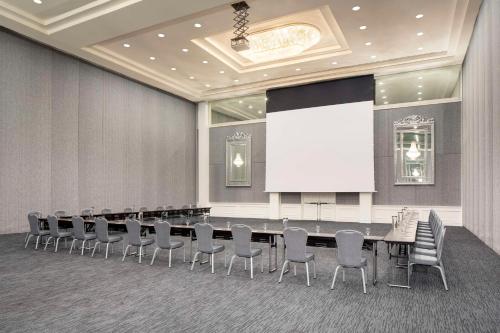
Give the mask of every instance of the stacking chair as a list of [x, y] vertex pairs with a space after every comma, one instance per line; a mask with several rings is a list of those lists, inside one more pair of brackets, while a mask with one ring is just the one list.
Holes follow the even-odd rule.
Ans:
[[215, 253], [224, 252], [224, 268], [227, 264], [225, 249], [224, 245], [220, 245], [214, 244], [212, 240], [213, 234], [213, 228], [210, 224], [204, 223], [196, 223], [195, 226], [195, 231], [198, 245], [198, 249], [192, 261], [191, 270], [193, 270], [196, 260], [199, 255], [203, 253], [210, 255], [211, 267], [211, 271], [213, 275], [214, 272], [214, 257]]
[[53, 240], [55, 245], [55, 250], [53, 251], [57, 253], [59, 240], [62, 238], [66, 241], [67, 238], [71, 237], [72, 233], [67, 231], [59, 231], [58, 220], [57, 216], [51, 215], [47, 216], [47, 218], [48, 223], [50, 235], [47, 240], [44, 249], [45, 251], [51, 239]]
[[139, 212], [144, 212], [148, 211], [148, 208], [144, 206], [145, 207], [141, 207], [139, 210]]
[[141, 226], [140, 222], [134, 219], [127, 219], [126, 224], [128, 236], [128, 244], [125, 249], [122, 261], [124, 261], [130, 247], [134, 246], [138, 248], [139, 262], [140, 263], [142, 262], [143, 250], [145, 246], [151, 245], [154, 243], [154, 239], [150, 238], [145, 238], [141, 237]]
[[108, 228], [108, 221], [103, 217], [98, 217], [95, 221], [95, 230], [97, 239], [92, 253], [92, 257], [94, 256], [97, 245], [106, 244], [106, 249], [105, 258], [108, 258], [109, 247], [110, 243], [113, 247], [113, 244], [119, 242], [123, 240], [122, 236], [118, 235], [109, 235]]
[[124, 213], [132, 213], [133, 212], [132, 208], [126, 207], [128, 208], [124, 208]]
[[31, 238], [32, 237], [36, 236], [36, 242], [35, 249], [38, 249], [39, 242], [41, 238], [50, 234], [51, 233], [47, 230], [41, 230], [40, 228], [39, 217], [38, 212], [33, 212], [28, 214], [28, 219], [30, 228], [30, 232], [28, 234], [26, 239], [25, 248], [26, 248]]
[[[82, 241], [81, 251], [81, 255], [85, 254], [84, 253], [85, 248], [85, 244], [88, 240], [89, 244], [90, 244], [91, 241], [96, 239], [96, 234], [94, 233], [86, 233], [85, 230], [84, 219], [80, 216], [73, 216], [72, 218], [73, 232], [73, 239], [69, 253], [71, 254], [72, 252], [73, 247], [74, 247], [78, 240]], [[90, 250], [90, 246], [89, 245], [89, 250]]]
[[[37, 216], [39, 218], [41, 218], [42, 215], [41, 212], [37, 211], [32, 211], [28, 213], [28, 215], [33, 214]], [[24, 242], [26, 243], [30, 234], [30, 232], [29, 230], [26, 234]], [[29, 222], [29, 217], [28, 220]], [[30, 229], [31, 231], [31, 228]]]
[[258, 248], [254, 249], [251, 248], [251, 243], [252, 229], [245, 225], [241, 224], [237, 224], [232, 226], [231, 230], [233, 238], [234, 248], [235, 253], [231, 258], [227, 275], [229, 276], [231, 272], [233, 261], [236, 257], [240, 257], [245, 258], [245, 271], [246, 269], [246, 259], [249, 258], [250, 260], [250, 275], [253, 280], [253, 257], [261, 255], [261, 272], [263, 272], [263, 260], [262, 249]]
[[408, 270], [408, 280], [410, 280], [413, 265], [421, 265], [435, 267], [440, 271], [442, 279], [444, 284], [445, 290], [448, 290], [444, 267], [442, 260], [442, 251], [443, 247], [446, 228], [442, 228], [444, 229], [437, 235], [436, 249], [424, 249], [416, 247], [409, 257]]
[[101, 210], [101, 214], [110, 214], [112, 213], [112, 209], [106, 208], [105, 208]]
[[56, 216], [58, 218], [65, 216], [67, 216], [67, 215], [66, 211], [62, 210], [59, 210], [54, 212], [54, 216]]
[[171, 240], [170, 233], [171, 229], [171, 225], [166, 221], [161, 222], [157, 220], [154, 224], [156, 236], [156, 248], [153, 254], [152, 260], [150, 265], [153, 265], [155, 258], [157, 254], [161, 249], [165, 249], [169, 250], [169, 260], [168, 267], [171, 267], [171, 260], [172, 250], [182, 247], [183, 249], [183, 260], [185, 263], [185, 251], [184, 242], [182, 241]]
[[[309, 267], [308, 263], [312, 261], [313, 267], [313, 277], [316, 278], [316, 270], [314, 258], [314, 254], [308, 252], [306, 247], [307, 243], [308, 234], [306, 230], [301, 228], [291, 227], [285, 229], [283, 233], [286, 248], [285, 259], [282, 268], [279, 280], [279, 283], [281, 283], [284, 272], [286, 268], [289, 263], [304, 263], [306, 268], [307, 282], [307, 286], [310, 286], [309, 275]], [[296, 269], [295, 272], [296, 275]]]
[[351, 230], [337, 231], [335, 237], [337, 245], [337, 264], [332, 282], [331, 289], [333, 290], [339, 267], [342, 268], [343, 277], [343, 281], [345, 281], [345, 268], [353, 268], [360, 269], [362, 274], [363, 287], [363, 291], [366, 295], [366, 274], [365, 269], [367, 266], [367, 259], [362, 257], [362, 247], [364, 239], [362, 232]]

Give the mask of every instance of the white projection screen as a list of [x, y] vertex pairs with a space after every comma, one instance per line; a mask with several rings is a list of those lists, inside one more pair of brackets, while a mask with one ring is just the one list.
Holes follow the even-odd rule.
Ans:
[[373, 123], [373, 101], [359, 102], [331, 105], [268, 113], [266, 128], [266, 192], [374, 192], [374, 146]]

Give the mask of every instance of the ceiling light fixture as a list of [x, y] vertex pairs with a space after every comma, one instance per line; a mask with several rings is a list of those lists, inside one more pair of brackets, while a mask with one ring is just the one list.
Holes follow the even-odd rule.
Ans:
[[330, 64], [335, 65], [339, 64], [335, 61], [334, 61]]
[[377, 84], [381, 85], [384, 85], [384, 82], [381, 81]]
[[266, 77], [269, 75], [266, 73], [264, 73], [263, 76]]
[[185, 53], [189, 52], [189, 49], [185, 48], [181, 49], [181, 51]]
[[384, 101], [383, 104], [388, 104], [388, 101]]
[[360, 26], [359, 29], [362, 30], [366, 30], [367, 28], [367, 26], [363, 25], [364, 26]]
[[375, 55], [372, 55], [371, 58], [374, 59], [378, 56]]
[[423, 50], [423, 47], [419, 47], [418, 50], [421, 51]]
[[36, 4], [42, 4], [43, 3], [42, 0], [34, 0], [32, 1]]
[[201, 28], [202, 26], [203, 25], [199, 23], [195, 23], [194, 26], [196, 28]]
[[418, 101], [421, 101], [423, 99], [420, 97], [419, 96]]
[[249, 43], [249, 48], [239, 52], [242, 56], [256, 63], [280, 59], [298, 55], [317, 44], [321, 38], [321, 34], [318, 28], [310, 24], [296, 23], [286, 25], [266, 30], [258, 31], [247, 36]]
[[235, 84], [236, 83], [240, 81], [237, 79], [234, 80]]
[[424, 17], [424, 15], [422, 14], [417, 14], [416, 17], [418, 19], [420, 19]]
[[382, 93], [383, 93], [387, 90], [383, 89], [379, 91], [381, 92]]
[[220, 74], [224, 74], [225, 73], [224, 70], [220, 70], [219, 73]]
[[244, 102], [241, 100], [239, 100], [238, 103], [241, 104]]
[[176, 68], [174, 67], [171, 68], [172, 71], [176, 71]]
[[205, 87], [209, 88], [210, 86], [210, 84], [205, 84]]
[[253, 106], [252, 105], [248, 105], [249, 110], [250, 109], [253, 109]]
[[124, 42], [123, 47], [128, 48], [132, 45], [129, 45], [131, 44], [125, 43]]
[[264, 112], [262, 110], [258, 110], [257, 112], [258, 114], [262, 114]]
[[165, 36], [165, 34], [163, 33], [159, 33], [156, 35], [160, 38], [164, 38]]
[[248, 35], [247, 31], [249, 27], [247, 26], [249, 13], [248, 12], [249, 6], [245, 1], [241, 1], [230, 5], [233, 7], [235, 16], [233, 20], [235, 22], [233, 26], [234, 30], [234, 36], [231, 40], [231, 46], [235, 51], [239, 52], [250, 49], [250, 41], [246, 38]]
[[421, 93], [420, 91], [416, 94], [421, 95], [422, 95], [422, 91]]
[[418, 31], [417, 36], [422, 36], [425, 34], [423, 32], [419, 32]]
[[423, 86], [422, 85], [418, 85], [418, 88], [422, 88]]
[[156, 57], [152, 56], [148, 58], [153, 61], [156, 60]]
[[382, 99], [386, 99], [388, 97], [386, 96], [382, 96]]
[[357, 5], [351, 8], [353, 9], [351, 10], [355, 11], [359, 11], [361, 7]]
[[297, 68], [294, 70], [298, 71], [301, 71], [301, 68]]
[[416, 141], [412, 141], [411, 144], [410, 148], [406, 154], [406, 156], [412, 160], [416, 160], [421, 154], [417, 147]]
[[420, 76], [419, 75], [418, 80], [422, 80], [423, 78], [424, 77]]
[[196, 78], [194, 76], [190, 76], [189, 78], [190, 80], [194, 80]]
[[207, 60], [203, 60], [202, 62], [203, 64], [207, 64], [209, 62]]
[[370, 42], [366, 42], [365, 45], [368, 46], [372, 45], [372, 43]]

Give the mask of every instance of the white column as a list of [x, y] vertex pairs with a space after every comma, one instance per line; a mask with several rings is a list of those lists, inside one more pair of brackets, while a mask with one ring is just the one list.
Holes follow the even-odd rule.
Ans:
[[372, 193], [370, 192], [361, 192], [363, 193], [359, 193], [359, 222], [364, 223], [371, 223], [372, 221]]
[[272, 192], [274, 193], [270, 193], [269, 198], [270, 202], [269, 203], [269, 218], [272, 219], [280, 219], [281, 217], [280, 209], [281, 205], [281, 197], [279, 192]]
[[198, 197], [198, 205], [203, 206], [209, 205], [209, 109], [208, 102], [199, 102], [197, 110], [197, 147], [198, 145], [197, 167], [198, 189], [197, 187]]

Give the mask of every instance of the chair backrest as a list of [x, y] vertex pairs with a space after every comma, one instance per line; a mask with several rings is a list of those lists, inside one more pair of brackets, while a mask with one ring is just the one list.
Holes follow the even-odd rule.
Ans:
[[306, 253], [306, 248], [308, 233], [305, 229], [301, 228], [294, 227], [291, 227], [284, 229], [283, 234], [286, 247], [286, 259], [293, 261], [304, 261]]
[[112, 209], [106, 208], [105, 208], [101, 210], [101, 214], [110, 214], [112, 213]]
[[437, 243], [436, 253], [438, 261], [440, 261], [444, 244], [444, 238], [446, 230], [447, 229], [443, 227], [439, 237]]
[[28, 218], [30, 229], [30, 233], [33, 235], [39, 235], [40, 229], [39, 222], [39, 218], [35, 211], [33, 212], [28, 214]]
[[48, 215], [47, 217], [47, 221], [49, 226], [50, 234], [53, 237], [59, 237], [58, 226], [58, 219], [56, 216], [52, 215]]
[[170, 248], [170, 236], [171, 226], [169, 222], [165, 221], [156, 221], [154, 224], [156, 236], [156, 243], [158, 247], [163, 248]]
[[63, 210], [59, 210], [54, 212], [54, 216], [58, 217], [59, 218], [64, 216], [68, 216], [67, 215], [66, 211]]
[[139, 212], [143, 212], [148, 211], [148, 208], [144, 206], [145, 207], [141, 207], [139, 210]]
[[252, 229], [248, 226], [241, 224], [236, 224], [231, 227], [231, 229], [234, 245], [234, 250], [236, 255], [241, 256], [249, 256], [251, 253], [251, 243]]
[[164, 206], [158, 206], [156, 209], [156, 211], [163, 211], [165, 209]]
[[93, 214], [93, 209], [91, 208], [87, 208], [82, 210], [80, 215], [83, 216], [89, 216]]
[[182, 209], [189, 209], [190, 208], [189, 205], [184, 205], [183, 204]]
[[361, 232], [353, 230], [340, 230], [342, 231], [337, 231], [335, 236], [336, 240], [337, 248], [337, 263], [342, 266], [355, 267], [361, 265], [362, 255], [362, 247], [364, 239], [363, 235]]
[[127, 219], [126, 222], [127, 231], [128, 235], [128, 241], [129, 245], [138, 246], [142, 245], [141, 244], [141, 235], [140, 237], [141, 226], [140, 222], [134, 219]]
[[126, 213], [130, 213], [133, 212], [132, 208], [127, 207], [127, 208], [124, 209], [125, 214]]
[[37, 216], [39, 218], [43, 217], [42, 216], [42, 213], [39, 211], [31, 211], [27, 214], [33, 214]]
[[95, 230], [97, 239], [102, 242], [107, 242], [109, 241], [108, 232], [108, 221], [103, 217], [97, 217], [95, 221]]
[[73, 231], [73, 235], [76, 239], [80, 240], [84, 240], [85, 238], [84, 219], [80, 216], [73, 216], [72, 219]]
[[202, 252], [207, 252], [209, 253], [213, 251], [213, 244], [212, 240], [213, 234], [213, 228], [210, 224], [204, 223], [198, 223], [196, 224], [195, 225], [195, 230], [198, 246], [198, 250]]

